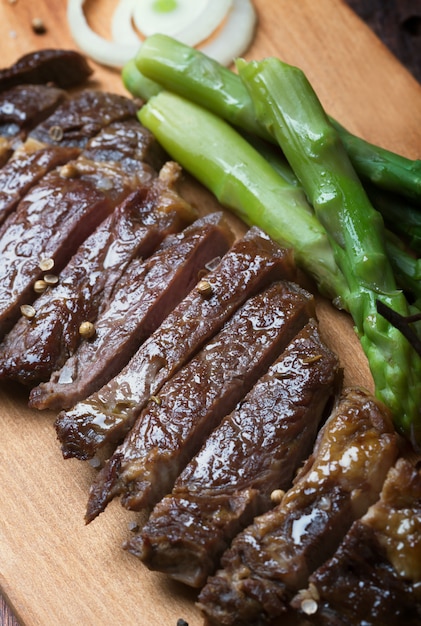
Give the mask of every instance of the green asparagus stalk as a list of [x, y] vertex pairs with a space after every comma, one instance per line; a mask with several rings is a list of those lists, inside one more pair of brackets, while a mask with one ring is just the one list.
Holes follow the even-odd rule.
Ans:
[[388, 231], [386, 241], [386, 251], [399, 287], [407, 292], [411, 297], [416, 308], [421, 309], [421, 259], [415, 258], [409, 254], [398, 238]]
[[127, 90], [134, 96], [144, 100], [148, 100], [162, 90], [162, 87], [154, 81], [148, 78], [138, 70], [134, 59], [132, 59], [126, 63], [121, 72], [121, 76], [123, 84]]
[[250, 225], [255, 224], [280, 244], [293, 249], [297, 265], [314, 278], [321, 292], [331, 298], [336, 298], [338, 307], [347, 291], [345, 281], [335, 262], [330, 244], [324, 229], [316, 218], [301, 189], [288, 182], [238, 133], [228, 124], [207, 110], [170, 92], [162, 91], [141, 108], [138, 115], [142, 124], [152, 132], [167, 152], [198, 180], [208, 187], [222, 204]]
[[399, 235], [411, 249], [416, 253], [421, 253], [421, 212], [418, 207], [406, 199], [399, 195], [380, 189], [369, 184], [364, 186], [374, 207], [382, 214], [385, 224], [394, 234]]
[[421, 201], [421, 160], [411, 160], [365, 141], [363, 144], [360, 138], [350, 133], [336, 121], [330, 118], [331, 122], [339, 133], [354, 167], [362, 178], [370, 181], [383, 189], [401, 194], [410, 199]]
[[[144, 41], [134, 61], [137, 72], [155, 83], [155, 89], [164, 88], [185, 97], [210, 110], [235, 126], [270, 141], [275, 141], [273, 134], [255, 118], [253, 107], [248, 93], [237, 74], [200, 52], [165, 35], [158, 34], [151, 36]], [[330, 117], [347, 148], [354, 167], [360, 176], [377, 186], [394, 190], [421, 203], [421, 160], [414, 161], [371, 144], [351, 134]], [[142, 96], [142, 79], [130, 74], [130, 68], [125, 68], [126, 82], [132, 84], [129, 90]], [[148, 98], [148, 93], [145, 89], [142, 97]]]
[[400, 331], [377, 313], [377, 300], [402, 316], [409, 316], [409, 306], [402, 292], [397, 289], [394, 275], [385, 250], [385, 232], [380, 214], [373, 208], [353, 167], [338, 133], [328, 119], [316, 94], [301, 70], [286, 64], [275, 58], [269, 58], [259, 62], [246, 62], [238, 59], [237, 68], [253, 102], [256, 116], [276, 137], [293, 170], [299, 179], [318, 218], [327, 231], [337, 263], [348, 284], [349, 293], [346, 299], [347, 307], [352, 316], [372, 373], [378, 397], [390, 408], [398, 429], [421, 440], [421, 358]]

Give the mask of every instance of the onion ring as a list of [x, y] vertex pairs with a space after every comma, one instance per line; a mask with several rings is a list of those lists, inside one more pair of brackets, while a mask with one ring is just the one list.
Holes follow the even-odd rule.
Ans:
[[[117, 68], [121, 68], [129, 61], [135, 57], [142, 44], [142, 38], [158, 32], [169, 35], [189, 46], [196, 46], [203, 52], [224, 65], [229, 65], [247, 49], [254, 35], [257, 17], [251, 0], [195, 0], [195, 10], [192, 15], [192, 6], [190, 0], [177, 0], [178, 8], [166, 12], [154, 12], [151, 6], [153, 0], [120, 0], [114, 12], [111, 25], [112, 41], [100, 36], [89, 26], [83, 8], [85, 0], [69, 0], [67, 14], [70, 30], [77, 45], [91, 58], [101, 64]], [[188, 22], [181, 19], [188, 10]]]

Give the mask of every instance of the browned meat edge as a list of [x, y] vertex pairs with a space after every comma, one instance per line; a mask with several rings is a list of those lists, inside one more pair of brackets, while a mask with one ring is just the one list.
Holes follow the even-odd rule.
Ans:
[[23, 55], [14, 63], [10, 66], [0, 70], [0, 90], [7, 89], [15, 85], [24, 84], [41, 84], [54, 83], [58, 86], [67, 89], [82, 84], [90, 77], [93, 72], [86, 59], [78, 52], [73, 50], [53, 49], [43, 49]]
[[44, 85], [22, 84], [10, 88], [6, 91], [0, 92], [0, 135], [4, 137], [25, 139], [28, 132], [51, 115], [56, 108], [63, 102], [66, 97], [66, 92], [55, 87]]
[[153, 505], [171, 489], [177, 476], [201, 446], [207, 436], [235, 406], [314, 313], [314, 303], [311, 295], [292, 283], [278, 282], [250, 299], [228, 320], [219, 333], [202, 348], [200, 352], [170, 379], [161, 389], [158, 396], [147, 405], [124, 441], [99, 473], [91, 489], [86, 520], [91, 521], [115, 495], [122, 494], [122, 503], [128, 508], [137, 509]]
[[211, 337], [220, 329], [223, 324], [244, 301], [275, 280], [283, 278], [291, 280], [295, 278], [295, 269], [291, 252], [281, 248], [254, 226], [239, 240], [231, 248], [214, 269], [206, 273], [206, 283], [210, 286], [211, 294], [194, 288], [186, 297], [165, 319], [157, 330], [145, 342], [123, 370], [100, 390], [59, 417], [56, 423], [57, 434], [65, 457], [90, 458], [106, 445], [121, 441], [150, 397], [158, 394], [160, 387]]
[[390, 417], [384, 408], [366, 392], [356, 389], [347, 391], [319, 434], [314, 451], [297, 478], [293, 487], [287, 492], [278, 506], [254, 520], [253, 524], [237, 536], [222, 558], [222, 569], [209, 579], [199, 596], [199, 604], [209, 624], [244, 626], [269, 624], [275, 618], [288, 615], [290, 600], [295, 593], [306, 585], [309, 575], [333, 554], [353, 522], [366, 512], [369, 506], [377, 500], [388, 471], [395, 461], [398, 453], [397, 440]]
[[31, 187], [37, 183], [43, 176], [51, 170], [76, 158], [80, 151], [76, 148], [57, 146], [40, 148], [33, 152], [27, 152], [23, 151], [16, 154], [0, 170], [0, 226], [6, 218], [17, 206], [19, 202]]
[[98, 134], [99, 130], [114, 122], [135, 117], [138, 106], [134, 100], [115, 94], [101, 91], [85, 90], [78, 94], [66, 100], [45, 120], [29, 133], [29, 137], [45, 144], [75, 146], [83, 149], [90, 139]]
[[[81, 245], [76, 253], [60, 274], [58, 284], [49, 288], [34, 301], [35, 317], [30, 320], [23, 317], [18, 321], [0, 346], [0, 379], [11, 379], [25, 384], [32, 385], [48, 380], [54, 371], [58, 370], [75, 351], [81, 340], [79, 328], [84, 321], [94, 323], [104, 310], [112, 292], [130, 261], [135, 257], [146, 258], [153, 252], [167, 234], [177, 232], [185, 226], [188, 213], [192, 219], [194, 212], [186, 207], [180, 197], [161, 179], [156, 178], [151, 186], [134, 192], [120, 204], [116, 208]], [[169, 204], [172, 195], [174, 204]]]
[[310, 576], [308, 588], [299, 592], [292, 603], [312, 625], [352, 626], [363, 623], [369, 626], [394, 626], [401, 624], [407, 626], [418, 626], [421, 622], [421, 472], [402, 457], [390, 471], [383, 487], [380, 500], [370, 507], [366, 515], [354, 523], [333, 557]]
[[179, 234], [169, 235], [154, 254], [145, 260], [133, 259], [118, 282], [106, 309], [95, 324], [95, 336], [90, 340], [82, 343], [74, 354], [58, 372], [54, 372], [49, 382], [43, 383], [30, 392], [30, 406], [37, 408], [69, 408], [104, 385], [124, 367], [142, 343], [159, 325], [166, 316], [197, 282], [199, 273], [214, 256], [224, 254], [232, 242], [232, 234], [226, 225], [222, 213], [214, 213], [198, 220]]
[[35, 186], [27, 193], [14, 212], [5, 221], [0, 229], [0, 257], [2, 261], [0, 268], [0, 337], [4, 337], [20, 316], [19, 308], [23, 304], [31, 304], [35, 297], [34, 282], [44, 276], [39, 264], [42, 259], [49, 258], [54, 260], [54, 272], [60, 272], [82, 242], [130, 191], [133, 182], [115, 170], [90, 163], [86, 166], [80, 158], [72, 162], [76, 173], [71, 177], [64, 175], [61, 169], [51, 171]]
[[108, 162], [116, 162], [127, 173], [138, 170], [139, 163], [146, 163], [158, 172], [169, 158], [149, 130], [142, 126], [136, 118], [130, 118], [112, 122], [103, 128], [99, 134], [91, 138], [84, 149], [85, 158], [95, 161]]
[[228, 546], [231, 539], [256, 516], [271, 508], [271, 494], [275, 489], [285, 490], [290, 486], [296, 470], [311, 452], [326, 405], [337, 389], [339, 368], [337, 357], [323, 344], [315, 321], [311, 320], [234, 410], [209, 436], [199, 453], [195, 456], [176, 481], [172, 492], [157, 504], [141, 533], [134, 536], [125, 546], [129, 551], [142, 559], [150, 568], [165, 572], [174, 578], [195, 587], [202, 587], [217, 565], [219, 557]]

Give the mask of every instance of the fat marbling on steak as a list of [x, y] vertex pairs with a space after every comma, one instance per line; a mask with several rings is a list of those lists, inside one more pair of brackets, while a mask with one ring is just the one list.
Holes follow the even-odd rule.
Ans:
[[355, 521], [332, 558], [325, 563], [310, 576], [308, 588], [299, 592], [292, 602], [308, 623], [323, 626], [327, 624], [334, 626], [353, 626], [360, 623], [369, 626], [418, 626], [421, 622], [421, 471], [403, 457], [390, 470], [383, 487], [380, 498], [361, 519]]
[[142, 531], [129, 540], [125, 547], [145, 562], [149, 568], [165, 572], [175, 579], [195, 587], [203, 587], [209, 574], [214, 572], [220, 556], [235, 535], [258, 515], [272, 507], [271, 494], [276, 490], [288, 490], [298, 468], [311, 451], [326, 408], [336, 391], [340, 379], [338, 359], [326, 346], [322, 340], [315, 319], [310, 321], [235, 408], [207, 438], [202, 448], [176, 480], [173, 490], [156, 505]]
[[319, 433], [313, 452], [279, 505], [255, 519], [251, 525], [237, 535], [221, 560], [222, 567], [208, 581], [199, 594], [199, 604], [209, 624], [228, 626], [245, 626], [270, 624], [273, 619], [283, 617], [288, 618], [289, 604], [293, 596], [306, 585], [310, 574], [333, 554], [354, 521], [363, 515], [378, 498], [385, 478], [398, 455], [397, 437], [389, 413], [377, 400], [362, 389], [350, 389], [344, 391], [340, 401]]
[[14, 380], [31, 386], [50, 379], [53, 372], [61, 368], [65, 362], [76, 350], [82, 339], [79, 329], [84, 322], [94, 323], [104, 310], [114, 289], [128, 264], [135, 257], [147, 258], [169, 233], [178, 232], [195, 217], [195, 211], [185, 203], [167, 181], [168, 175], [163, 173], [161, 178], [155, 178], [151, 184], [135, 191], [122, 202], [115, 209], [81, 245], [75, 254], [59, 275], [59, 283], [48, 288], [34, 302], [35, 317], [31, 320], [21, 317], [0, 345], [0, 379]]
[[163, 384], [178, 370], [213, 336], [244, 301], [275, 280], [284, 279], [292, 280], [297, 276], [291, 251], [283, 249], [256, 227], [252, 227], [242, 238], [237, 240], [230, 249], [220, 260], [215, 259], [210, 270], [205, 275], [206, 284], [210, 286], [210, 293], [204, 293], [199, 289], [193, 289], [168, 315], [157, 330], [149, 337], [119, 374], [97, 392], [59, 416], [56, 426], [64, 457], [76, 457], [82, 460], [93, 457], [102, 448], [120, 443], [151, 396], [157, 395]]
[[124, 440], [98, 474], [91, 488], [86, 517], [88, 522], [101, 512], [113, 497], [121, 494], [123, 505], [134, 510], [153, 505], [171, 490], [178, 475], [200, 448], [206, 437], [235, 406], [314, 313], [314, 299], [310, 294], [293, 283], [278, 281], [245, 302], [224, 325], [220, 331], [182, 368], [162, 386], [157, 397], [152, 399], [140, 414], [135, 424]]
[[199, 273], [214, 256], [224, 254], [232, 243], [232, 232], [228, 227], [221, 212], [216, 212], [199, 219], [179, 233], [167, 236], [155, 252], [148, 259], [135, 258], [128, 265], [115, 288], [106, 308], [95, 323], [95, 334], [92, 339], [81, 343], [77, 351], [69, 358], [61, 369], [54, 373], [49, 381], [34, 388], [30, 394], [30, 406], [37, 408], [68, 408], [100, 388], [124, 367], [142, 343], [160, 324], [166, 316], [197, 282]]

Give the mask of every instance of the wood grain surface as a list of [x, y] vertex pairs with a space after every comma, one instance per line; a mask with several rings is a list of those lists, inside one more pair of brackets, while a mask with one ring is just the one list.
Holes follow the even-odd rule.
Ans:
[[[28, 410], [26, 392], [4, 384], [0, 389], [0, 424], [2, 440], [0, 448], [0, 588], [23, 626], [144, 626], [148, 625], [175, 626], [181, 617], [191, 626], [199, 626], [203, 622], [194, 604], [195, 593], [147, 570], [142, 563], [121, 549], [122, 542], [130, 533], [129, 524], [139, 518], [114, 501], [100, 517], [87, 527], [83, 521], [89, 486], [95, 471], [87, 464], [62, 459], [53, 428], [54, 415], [47, 412], [38, 413]], [[308, 75], [327, 110], [351, 130], [374, 142], [414, 158], [420, 156], [421, 136], [421, 87], [415, 79], [346, 4], [338, 0], [254, 0], [260, 17], [255, 41], [245, 57], [256, 58], [274, 54], [302, 68]], [[65, 3], [61, 0], [18, 1], [13, 4], [3, 0], [0, 5], [1, 63], [5, 67], [22, 54], [41, 47], [74, 47], [66, 22]], [[348, 316], [334, 311], [330, 304], [320, 299], [318, 309], [322, 330], [327, 341], [340, 355], [348, 383], [372, 387], [371, 377]], [[95, 72], [91, 85], [125, 94], [118, 73], [92, 63]], [[115, 0], [102, 0], [100, 15], [95, 8], [99, 3], [87, 3], [94, 26], [104, 34], [108, 34], [108, 19]], [[47, 30], [46, 35], [36, 35], [30, 26], [35, 17], [42, 18]]]

